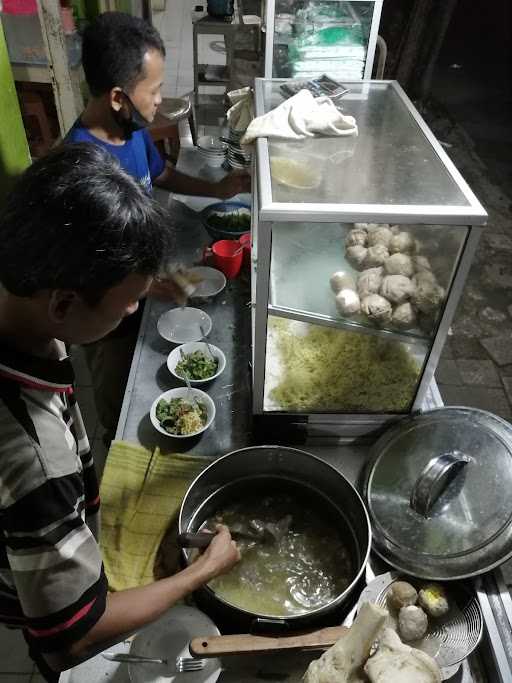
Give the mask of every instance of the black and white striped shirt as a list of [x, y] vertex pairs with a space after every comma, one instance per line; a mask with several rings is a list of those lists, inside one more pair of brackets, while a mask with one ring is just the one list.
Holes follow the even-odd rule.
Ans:
[[97, 539], [99, 526], [99, 490], [88, 441], [81, 415], [73, 393], [74, 373], [69, 359], [51, 360], [32, 357], [0, 346], [0, 621], [23, 627], [32, 649], [41, 652], [57, 650], [83, 637], [99, 619], [105, 610], [107, 586]]

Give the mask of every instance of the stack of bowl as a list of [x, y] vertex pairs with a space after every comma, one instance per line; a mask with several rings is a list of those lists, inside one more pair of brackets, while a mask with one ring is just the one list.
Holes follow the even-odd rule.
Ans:
[[228, 148], [227, 144], [221, 141], [218, 137], [212, 136], [201, 136], [196, 143], [200, 154], [207, 165], [215, 167], [221, 167], [226, 158], [226, 153]]
[[227, 148], [227, 161], [230, 167], [234, 169], [244, 169], [250, 166], [252, 161], [252, 153], [248, 152], [246, 148], [242, 148], [240, 144], [240, 140], [243, 135], [244, 131], [237, 131], [230, 127], [229, 130]]

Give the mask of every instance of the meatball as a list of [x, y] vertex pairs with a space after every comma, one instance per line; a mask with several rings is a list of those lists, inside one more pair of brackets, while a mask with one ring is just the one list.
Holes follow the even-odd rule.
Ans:
[[412, 260], [409, 255], [401, 253], [396, 253], [392, 255], [385, 261], [384, 266], [387, 274], [392, 275], [402, 275], [410, 278], [413, 275], [414, 271]]
[[367, 241], [368, 237], [366, 230], [362, 229], [358, 229], [354, 228], [348, 234], [345, 240], [346, 247], [355, 246], [357, 245], [366, 246]]
[[378, 293], [382, 283], [382, 267], [377, 267], [364, 270], [359, 276], [357, 282], [357, 291], [362, 298], [373, 293]]
[[342, 289], [336, 296], [336, 305], [338, 312], [342, 315], [349, 315], [358, 314], [361, 308], [359, 295], [353, 289]]
[[445, 592], [442, 586], [438, 584], [428, 584], [421, 589], [418, 596], [418, 601], [422, 608], [431, 616], [437, 618], [442, 616], [448, 612], [449, 606]]
[[426, 634], [428, 627], [428, 619], [426, 613], [419, 607], [413, 605], [400, 608], [398, 618], [398, 630], [401, 637], [404, 641], [412, 641], [421, 639]]
[[387, 597], [388, 602], [392, 608], [399, 610], [404, 607], [415, 605], [418, 597], [418, 594], [416, 590], [410, 583], [403, 581], [397, 581], [393, 583], [388, 592]]
[[368, 249], [365, 247], [360, 245], [357, 245], [346, 248], [346, 257], [350, 264], [357, 270], [363, 270], [363, 263], [367, 257]]
[[355, 282], [353, 277], [348, 273], [344, 271], [336, 271], [330, 278], [330, 286], [332, 290], [335, 294], [342, 290], [346, 288], [355, 290]]
[[378, 294], [371, 294], [363, 298], [361, 302], [361, 310], [367, 315], [369, 320], [373, 321], [380, 324], [386, 324], [391, 321], [392, 313], [391, 303]]
[[388, 250], [384, 244], [377, 244], [368, 248], [366, 256], [363, 262], [364, 268], [369, 268], [382, 266], [389, 258], [389, 254]]

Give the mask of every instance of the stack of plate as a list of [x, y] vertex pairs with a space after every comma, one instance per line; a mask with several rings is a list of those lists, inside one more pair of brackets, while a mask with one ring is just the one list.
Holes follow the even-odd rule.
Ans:
[[196, 143], [200, 154], [208, 165], [216, 167], [221, 167], [226, 158], [226, 152], [228, 148], [227, 144], [221, 141], [218, 137], [210, 136], [201, 136]]
[[246, 148], [242, 148], [240, 144], [240, 140], [243, 135], [244, 131], [236, 131], [229, 127], [227, 150], [227, 161], [230, 167], [236, 169], [244, 169], [250, 166], [252, 161], [252, 153], [248, 152]]

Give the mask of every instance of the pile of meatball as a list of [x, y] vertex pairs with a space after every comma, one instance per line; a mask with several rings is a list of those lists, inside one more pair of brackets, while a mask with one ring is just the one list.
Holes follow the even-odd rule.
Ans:
[[336, 307], [341, 316], [362, 317], [380, 326], [390, 326], [400, 329], [407, 330], [419, 328], [428, 333], [432, 330], [445, 295], [445, 290], [438, 282], [428, 258], [422, 254], [422, 245], [410, 232], [401, 230], [398, 225], [355, 223], [345, 239], [345, 257], [352, 267], [360, 273], [355, 280], [351, 273], [344, 271], [335, 272], [330, 279], [330, 286], [336, 297]]
[[403, 581], [396, 581], [392, 585], [387, 595], [387, 603], [391, 610], [398, 618], [398, 632], [402, 640], [407, 642], [419, 640], [425, 636], [428, 630], [429, 618], [438, 619], [446, 615], [450, 609], [446, 595], [442, 586], [438, 584], [427, 584], [418, 592], [410, 583]]

